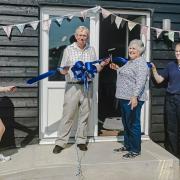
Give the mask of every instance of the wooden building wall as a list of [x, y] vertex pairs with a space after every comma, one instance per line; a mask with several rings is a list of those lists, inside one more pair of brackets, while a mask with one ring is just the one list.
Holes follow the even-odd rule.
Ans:
[[[8, 120], [8, 118], [16, 123], [5, 122], [12, 128], [12, 124], [15, 124], [15, 135], [17, 145], [22, 145], [29, 143], [37, 142], [38, 134], [38, 87], [35, 86], [31, 87], [26, 84], [26, 80], [37, 75], [38, 74], [39, 42], [39, 32], [29, 28], [25, 29], [22, 35], [16, 28], [14, 28], [12, 34], [11, 40], [9, 40], [2, 29], [0, 29], [0, 80], [2, 86], [9, 85], [15, 85], [20, 86], [15, 94], [8, 94], [8, 98], [6, 99], [12, 112], [7, 114], [11, 114], [14, 113], [14, 116], [10, 118], [6, 115]], [[105, 8], [109, 8], [128, 9], [133, 8], [141, 10], [152, 10], [152, 27], [162, 28], [162, 19], [170, 18], [172, 22], [172, 30], [180, 30], [180, 0], [143, 0], [112, 0], [75, 0], [16, 0], [0, 0], [0, 25], [27, 22], [39, 19], [39, 7], [46, 6], [81, 6], [89, 8], [99, 5]], [[163, 124], [164, 112], [163, 108], [164, 106], [164, 98], [165, 90], [163, 86], [158, 86], [150, 81], [151, 95], [151, 115], [150, 119], [151, 137], [155, 142], [163, 142], [164, 138], [164, 128]], [[155, 32], [151, 31], [151, 60], [157, 65], [158, 69], [164, 68], [169, 61], [175, 59], [173, 50], [172, 49], [172, 44], [161, 36], [158, 40], [156, 37]], [[6, 94], [1, 94], [1, 102], [3, 102], [3, 97]], [[179, 39], [176, 34], [176, 41], [180, 40]], [[1, 103], [0, 106], [5, 103]]]
[[[38, 137], [38, 89], [37, 85], [35, 86], [30, 86], [26, 84], [26, 80], [38, 74], [39, 38], [39, 30], [34, 31], [30, 26], [23, 31], [22, 35], [17, 28], [13, 28], [12, 35], [9, 40], [2, 28], [0, 30], [0, 86], [14, 85], [18, 87], [17, 92], [13, 94], [11, 93], [0, 93], [0, 116], [3, 120], [6, 126], [6, 131], [1, 143], [1, 147], [4, 146], [12, 146], [14, 143], [17, 146], [23, 146], [30, 143], [37, 143]], [[0, 0], [0, 26], [4, 25], [13, 24], [23, 23], [33, 21], [39, 19], [39, 11], [36, 0]]]

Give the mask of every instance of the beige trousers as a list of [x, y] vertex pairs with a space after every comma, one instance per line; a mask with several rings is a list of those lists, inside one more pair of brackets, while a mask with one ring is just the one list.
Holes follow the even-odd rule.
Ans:
[[60, 121], [60, 125], [58, 131], [58, 137], [56, 141], [56, 145], [58, 145], [62, 147], [65, 147], [68, 142], [72, 127], [73, 123], [75, 120], [75, 115], [78, 119], [78, 125], [76, 133], [76, 143], [79, 144], [85, 144], [87, 140], [87, 132], [88, 116], [89, 118], [93, 89], [92, 84], [93, 83], [89, 84], [89, 88], [88, 90], [84, 90], [84, 85], [76, 84], [70, 84], [66, 84], [65, 92], [63, 109], [63, 113], [62, 117]]

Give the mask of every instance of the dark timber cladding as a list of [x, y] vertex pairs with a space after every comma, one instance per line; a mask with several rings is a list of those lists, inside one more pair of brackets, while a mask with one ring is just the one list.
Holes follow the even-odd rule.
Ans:
[[[8, 94], [8, 98], [3, 94], [1, 94], [1, 111], [3, 111], [5, 105], [10, 107], [11, 111], [4, 114], [4, 120], [8, 127], [13, 128], [13, 120], [15, 123], [15, 133], [10, 136], [15, 137], [16, 141], [16, 145], [22, 145], [30, 143], [37, 142], [39, 121], [38, 114], [39, 111], [38, 106], [39, 97], [38, 96], [38, 86], [29, 87], [26, 83], [26, 80], [37, 75], [39, 66], [39, 30], [34, 31], [31, 27], [27, 27], [22, 34], [15, 28], [13, 28], [12, 35], [9, 41], [4, 31], [0, 28], [0, 77], [2, 86], [14, 84], [14, 85], [20, 86], [15, 94]], [[149, 10], [151, 10], [152, 25], [153, 27], [162, 28], [162, 20], [167, 18], [171, 19], [171, 29], [180, 31], [180, 0], [127, 0], [115, 0], [111, 1], [105, 0], [104, 1], [98, 0], [24, 0], [0, 0], [0, 25], [14, 24], [32, 21], [39, 19], [40, 7], [49, 6], [83, 7], [88, 8], [98, 5], [102, 6], [103, 8], [126, 9]], [[151, 97], [151, 123], [150, 121], [151, 138], [157, 142], [163, 142], [164, 138], [164, 133], [163, 120], [164, 112], [163, 108], [164, 104], [164, 100], [165, 88], [157, 85], [151, 81], [150, 83]], [[167, 38], [161, 35], [158, 40], [154, 31], [151, 31], [151, 59], [157, 66], [160, 69], [164, 68], [169, 61], [175, 59], [171, 42], [167, 40]], [[175, 41], [179, 41], [179, 38], [176, 34]]]
[[[0, 116], [3, 120], [6, 126], [6, 131], [4, 136], [2, 140], [1, 147], [6, 146], [11, 146], [16, 144], [16, 146], [23, 146], [27, 144], [34, 143], [38, 143], [38, 121], [39, 123], [38, 114], [38, 89], [37, 85], [29, 87], [26, 83], [26, 80], [37, 75], [38, 75], [39, 43], [39, 30], [34, 31], [31, 27], [27, 27], [21, 35], [18, 29], [14, 27], [10, 38], [9, 40], [2, 28], [0, 31], [0, 78], [1, 86], [13, 85], [18, 86], [16, 93], [12, 94], [11, 93], [7, 94], [1, 93], [0, 96]], [[38, 20], [39, 18], [39, 11], [36, 0], [0, 0], [0, 25], [17, 24]]]

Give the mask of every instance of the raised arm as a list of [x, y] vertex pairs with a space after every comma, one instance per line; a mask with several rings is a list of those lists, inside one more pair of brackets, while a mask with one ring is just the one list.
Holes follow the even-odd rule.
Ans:
[[16, 87], [14, 86], [6, 86], [4, 87], [0, 87], [0, 92], [12, 92], [16, 91]]
[[158, 84], [164, 81], [164, 78], [160, 75], [158, 73], [156, 67], [153, 63], [151, 63], [152, 66], [151, 70], [152, 68], [152, 72], [155, 79]]

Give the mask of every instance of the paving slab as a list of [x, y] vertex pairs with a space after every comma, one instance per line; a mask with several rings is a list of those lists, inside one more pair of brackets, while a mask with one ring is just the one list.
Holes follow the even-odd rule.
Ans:
[[122, 158], [123, 153], [114, 153], [112, 149], [122, 146], [122, 144], [118, 142], [104, 142], [88, 143], [88, 152], [83, 152], [77, 149], [75, 144], [69, 146], [59, 154], [53, 154], [52, 151], [54, 145], [31, 145], [18, 149], [6, 151], [5, 154], [12, 154], [12, 160], [4, 163], [0, 162], [0, 180], [77, 180], [119, 180], [123, 179], [128, 180], [180, 180], [179, 169], [179, 160], [161, 147], [150, 140], [142, 142], [142, 154], [134, 159], [126, 160]]

